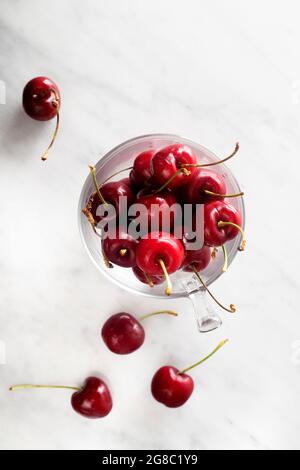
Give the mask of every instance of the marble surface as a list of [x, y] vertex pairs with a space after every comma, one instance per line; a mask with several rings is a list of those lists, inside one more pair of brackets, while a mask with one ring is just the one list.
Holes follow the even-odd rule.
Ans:
[[[72, 0], [46, 2], [1, 0], [0, 37], [1, 102], [0, 107], [0, 244], [0, 340], [6, 351], [6, 363], [0, 366], [0, 449], [300, 449], [300, 352], [298, 215], [300, 119], [299, 1], [191, 1], [166, 0], [162, 2], [132, 1]], [[191, 303], [187, 300], [161, 302], [129, 294], [108, 283], [91, 264], [81, 244], [77, 226], [77, 201], [89, 164], [117, 144], [134, 136], [152, 132], [174, 132], [197, 140], [221, 156], [227, 154], [237, 139], [241, 144], [241, 153], [230, 165], [246, 193], [248, 250], [237, 258], [227, 274], [214, 285], [214, 293], [228, 302], [235, 301], [240, 313], [234, 317], [223, 315], [225, 325], [217, 331], [202, 337], [196, 330]], [[182, 409], [170, 410], [153, 401], [149, 392], [149, 381], [156, 368], [167, 362], [184, 367], [210, 350], [218, 340], [228, 336], [231, 342], [216, 357], [193, 373], [197, 389], [190, 400]], [[29, 391], [10, 393], [7, 388], [13, 383], [28, 382], [77, 385], [90, 373], [102, 374], [111, 385], [115, 404], [113, 411], [105, 420], [89, 421], [74, 413], [69, 405], [70, 391]], [[118, 357], [109, 353], [101, 342], [99, 333], [102, 322], [110, 313], [126, 310], [139, 315], [165, 306], [178, 310], [179, 319], [164, 318], [148, 320], [146, 342], [142, 349], [132, 356]], [[27, 118], [21, 107], [21, 92], [27, 80], [41, 74], [52, 77], [60, 86], [62, 94], [61, 132], [47, 164], [41, 164], [39, 157], [53, 131], [53, 122], [39, 123]]]

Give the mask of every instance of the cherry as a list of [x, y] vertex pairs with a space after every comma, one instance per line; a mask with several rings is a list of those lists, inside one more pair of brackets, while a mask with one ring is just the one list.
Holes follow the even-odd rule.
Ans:
[[[158, 151], [151, 160], [151, 174], [152, 172], [154, 182], [159, 186], [163, 186], [166, 184], [170, 189], [174, 189], [182, 184], [186, 181], [186, 177], [194, 170], [182, 170], [182, 165], [189, 164], [196, 164], [197, 160], [195, 154], [191, 148], [185, 145], [179, 144], [173, 144]], [[179, 173], [173, 179], [173, 175], [177, 172]], [[172, 178], [172, 181], [168, 181]]]
[[113, 404], [109, 389], [105, 382], [99, 378], [91, 376], [87, 378], [81, 388], [71, 386], [51, 385], [43, 385], [23, 384], [10, 387], [10, 391], [21, 389], [42, 388], [75, 390], [71, 398], [71, 405], [76, 412], [87, 418], [102, 418], [109, 414], [112, 408]]
[[126, 268], [134, 267], [136, 264], [136, 250], [138, 245], [138, 241], [126, 232], [121, 230], [118, 230], [114, 239], [108, 236], [102, 240], [102, 250], [105, 258], [112, 263], [120, 266]]
[[60, 93], [56, 84], [51, 79], [41, 76], [31, 79], [26, 85], [23, 91], [23, 106], [25, 111], [32, 119], [44, 121], [50, 120], [56, 116], [58, 112], [60, 103]]
[[[230, 155], [223, 159], [214, 162], [201, 164], [193, 162], [194, 163], [188, 163], [182, 162], [178, 165], [179, 169], [175, 170], [156, 192], [159, 192], [167, 187], [178, 191], [180, 187], [180, 183], [177, 177], [180, 177], [183, 183], [187, 183], [187, 179], [183, 179], [183, 175], [187, 176], [195, 172], [196, 168], [207, 167], [218, 165], [227, 161], [233, 157], [237, 153], [239, 149], [239, 143], [236, 143], [235, 149]], [[227, 196], [230, 197], [234, 197], [237, 195]], [[152, 166], [154, 161], [155, 156], [152, 161]], [[156, 170], [158, 174], [159, 169]], [[159, 170], [162, 171], [162, 168]], [[215, 195], [217, 194], [212, 194]]]
[[153, 287], [154, 285], [158, 285], [164, 282], [164, 276], [160, 276], [150, 275], [142, 271], [138, 266], [133, 266], [132, 270], [134, 274], [141, 282], [149, 285], [149, 287]]
[[111, 316], [104, 324], [101, 332], [103, 340], [107, 347], [113, 352], [120, 355], [129, 354], [140, 348], [144, 341], [145, 337], [145, 332], [143, 327], [140, 322], [141, 321], [151, 316], [163, 313], [175, 316], [177, 315], [175, 312], [167, 310], [162, 310], [142, 316], [139, 320], [130, 314], [125, 312], [121, 312]]
[[158, 370], [153, 377], [151, 385], [152, 396], [159, 402], [170, 408], [180, 407], [189, 399], [194, 389], [194, 381], [186, 372], [199, 365], [205, 361], [218, 351], [228, 340], [223, 340], [210, 354], [198, 362], [180, 371], [176, 368], [172, 366], [164, 366], [159, 369]]
[[172, 366], [162, 366], [155, 374], [152, 380], [151, 389], [153, 397], [159, 402], [170, 408], [180, 407], [189, 399], [194, 389], [194, 380], [188, 375], [180, 373], [178, 369]]
[[224, 178], [220, 175], [212, 171], [203, 169], [197, 169], [194, 173], [189, 179], [188, 183], [186, 183], [182, 189], [184, 201], [191, 204], [203, 204], [215, 199], [222, 199], [225, 197], [226, 189]]
[[100, 205], [110, 204], [114, 206], [117, 214], [115, 215], [119, 215], [120, 205], [120, 197], [127, 197], [127, 205], [130, 206], [134, 202], [135, 196], [132, 189], [128, 184], [128, 180], [127, 178], [117, 181], [104, 183], [103, 185], [99, 185], [97, 181], [96, 170], [95, 166], [90, 166], [90, 170], [96, 190], [91, 196], [88, 201], [86, 206], [83, 210], [83, 212], [88, 218], [93, 225], [95, 225], [105, 217], [103, 216], [97, 215], [97, 210]]
[[[208, 246], [204, 245], [201, 249], [197, 250], [186, 250], [185, 255], [185, 256], [182, 267], [184, 271], [190, 272], [194, 272], [195, 268], [198, 272], [202, 271], [207, 267], [210, 262], [211, 258], [211, 250]], [[193, 264], [193, 267], [191, 267], [191, 264]]]
[[130, 179], [134, 186], [141, 187], [145, 186], [148, 182], [151, 177], [150, 165], [153, 157], [155, 153], [155, 150], [146, 150], [138, 155], [135, 159], [133, 164], [133, 168], [130, 173]]
[[96, 377], [91, 376], [86, 379], [83, 387], [72, 395], [71, 403], [74, 410], [83, 416], [89, 418], [101, 418], [107, 416], [111, 411], [113, 404], [110, 392], [108, 387], [104, 381]]
[[54, 133], [51, 142], [41, 158], [43, 161], [47, 160], [49, 150], [53, 145], [57, 135], [59, 126], [59, 112], [61, 100], [59, 89], [55, 83], [50, 79], [46, 77], [41, 76], [31, 79], [26, 85], [23, 91], [23, 107], [26, 113], [33, 119], [41, 121], [45, 121], [50, 120], [56, 117], [57, 121]]
[[183, 262], [185, 251], [181, 240], [176, 239], [173, 235], [163, 232], [150, 232], [146, 238], [142, 238], [136, 250], [136, 261], [139, 268], [143, 271], [151, 275], [160, 275], [163, 273], [167, 282], [166, 294], [170, 296], [172, 287], [169, 275], [179, 269]]
[[177, 216], [176, 206], [174, 206], [174, 210], [169, 209], [177, 202], [174, 194], [169, 191], [162, 192], [159, 194], [144, 194], [143, 190], [138, 193], [137, 198], [135, 202], [137, 204], [143, 204], [147, 210], [147, 220], [141, 221], [142, 225], [147, 227], [147, 232], [157, 229], [158, 230], [163, 230], [163, 224], [170, 220], [169, 226], [169, 230], [172, 230]]
[[204, 240], [206, 245], [213, 246], [221, 246], [228, 241], [236, 237], [240, 231], [242, 235], [242, 242], [240, 250], [244, 250], [245, 246], [245, 242], [244, 233], [241, 227], [242, 222], [240, 213], [234, 206], [224, 201], [214, 201], [204, 205]]

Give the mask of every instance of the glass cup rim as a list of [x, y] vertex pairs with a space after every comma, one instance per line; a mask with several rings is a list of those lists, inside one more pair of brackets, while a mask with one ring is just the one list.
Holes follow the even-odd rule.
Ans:
[[[78, 207], [78, 221], [80, 237], [84, 247], [89, 257], [96, 268], [110, 281], [122, 289], [132, 293], [153, 298], [157, 298], [170, 299], [188, 297], [192, 294], [203, 290], [203, 287], [199, 285], [199, 287], [189, 292], [173, 293], [169, 296], [162, 294], [147, 292], [142, 292], [137, 289], [126, 285], [116, 278], [109, 275], [108, 272], [99, 265], [94, 258], [89, 248], [83, 232], [82, 215], [82, 210], [85, 191], [87, 185], [90, 179], [90, 175], [87, 175], [81, 190]], [[175, 139], [179, 141], [184, 141], [184, 143], [193, 147], [200, 147], [205, 151], [217, 158], [216, 154], [201, 144], [189, 138], [184, 137], [177, 134], [165, 133], [151, 133], [137, 136], [126, 140], [111, 149], [100, 158], [95, 165], [96, 170], [100, 165], [104, 165], [118, 150], [122, 149], [128, 145], [144, 139], [157, 138]], [[236, 185], [240, 192], [241, 191], [240, 186], [236, 178], [229, 168], [224, 163], [220, 164], [230, 173], [230, 176]], [[243, 197], [241, 198], [242, 226], [243, 230], [245, 227], [245, 209]], [[209, 281], [207, 284], [208, 286], [217, 280], [223, 273], [218, 271]], [[238, 252], [237, 248], [228, 263], [228, 267], [233, 262]]]

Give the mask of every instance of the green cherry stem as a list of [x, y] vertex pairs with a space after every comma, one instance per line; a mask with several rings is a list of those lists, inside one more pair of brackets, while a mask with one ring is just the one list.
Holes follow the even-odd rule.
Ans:
[[89, 165], [90, 170], [93, 181], [95, 188], [100, 200], [103, 204], [107, 205], [107, 203], [103, 197], [100, 191], [99, 186], [97, 180], [96, 174], [96, 170], [95, 166], [91, 165]]
[[204, 193], [210, 196], [220, 197], [225, 198], [231, 198], [240, 197], [244, 196], [244, 192], [242, 192], [234, 194], [220, 194], [207, 190], [203, 190]]
[[15, 385], [10, 387], [9, 389], [10, 391], [14, 391], [20, 389], [27, 389], [38, 388], [57, 389], [66, 389], [78, 391], [81, 390], [80, 388], [71, 386], [51, 385], [44, 385], [26, 384], [22, 384], [18, 385]]
[[173, 316], [178, 316], [178, 315], [175, 311], [169, 310], [161, 310], [157, 311], [144, 315], [140, 317], [139, 318], [140, 322], [141, 321], [147, 318], [157, 315], [163, 314], [167, 314]]
[[227, 251], [225, 245], [222, 245], [222, 249], [224, 258], [224, 264], [223, 262], [222, 272], [226, 272], [228, 268], [228, 258]]
[[238, 225], [232, 222], [219, 221], [217, 225], [218, 225], [219, 228], [222, 228], [227, 226], [231, 226], [236, 228], [240, 232], [242, 236], [242, 240], [241, 244], [239, 248], [239, 251], [244, 251], [245, 249], [246, 243], [245, 234], [242, 228]]
[[184, 164], [181, 166], [185, 168], [196, 167], [205, 167], [214, 166], [225, 162], [232, 158], [232, 157], [236, 155], [236, 154], [239, 150], [240, 147], [238, 142], [237, 142], [234, 150], [230, 155], [225, 158], [224, 159], [209, 163], [203, 164]]
[[236, 308], [234, 304], [230, 304], [230, 307], [228, 308], [221, 304], [212, 293], [206, 285], [205, 283], [200, 276], [197, 270], [193, 264], [190, 265], [198, 279], [207, 292], [211, 297], [221, 308], [230, 313], [234, 313], [236, 312]]
[[213, 351], [205, 357], [199, 361], [192, 365], [178, 372], [178, 374], [184, 374], [194, 368], [201, 364], [207, 360], [211, 357], [220, 349], [230, 340], [226, 339], [222, 341], [221, 341]]

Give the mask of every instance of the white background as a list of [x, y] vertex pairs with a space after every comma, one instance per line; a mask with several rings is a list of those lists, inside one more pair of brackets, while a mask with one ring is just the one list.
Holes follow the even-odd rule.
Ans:
[[[25, 1], [0, 0], [0, 78], [6, 84], [6, 104], [0, 104], [1, 143], [0, 148], [0, 339], [6, 343], [7, 363], [0, 366], [0, 448], [103, 449], [253, 449], [300, 448], [300, 363], [292, 344], [300, 339], [299, 298], [299, 196], [300, 54], [299, 1], [166, 0], [162, 2], [141, 0]], [[240, 309], [236, 318], [224, 315], [224, 327], [203, 337], [196, 330], [191, 306], [188, 300], [160, 302], [131, 295], [108, 283], [90, 263], [80, 242], [77, 225], [77, 201], [90, 164], [123, 140], [150, 132], [173, 132], [195, 139], [221, 156], [227, 155], [238, 139], [242, 150], [230, 166], [246, 193], [248, 246], [246, 253], [239, 255], [227, 274], [214, 285], [214, 292], [226, 302], [235, 302]], [[156, 368], [167, 363], [182, 367], [198, 359], [226, 335], [232, 340], [216, 357], [192, 373], [196, 386], [193, 396], [182, 409], [170, 410], [153, 401], [149, 389], [151, 377]], [[78, 385], [91, 373], [101, 374], [110, 384], [114, 399], [113, 412], [103, 420], [89, 421], [74, 413], [69, 404], [70, 391], [38, 390], [8, 393], [11, 383], [27, 382]], [[154, 318], [146, 322], [147, 337], [143, 348], [132, 356], [117, 357], [107, 351], [100, 338], [100, 328], [106, 316], [122, 310], [142, 314], [165, 306], [179, 310], [179, 318]], [[62, 93], [61, 132], [47, 163], [43, 164], [38, 160], [53, 131], [54, 121], [46, 123], [35, 122], [26, 116], [21, 107], [22, 88], [35, 75], [48, 75], [59, 84]]]

